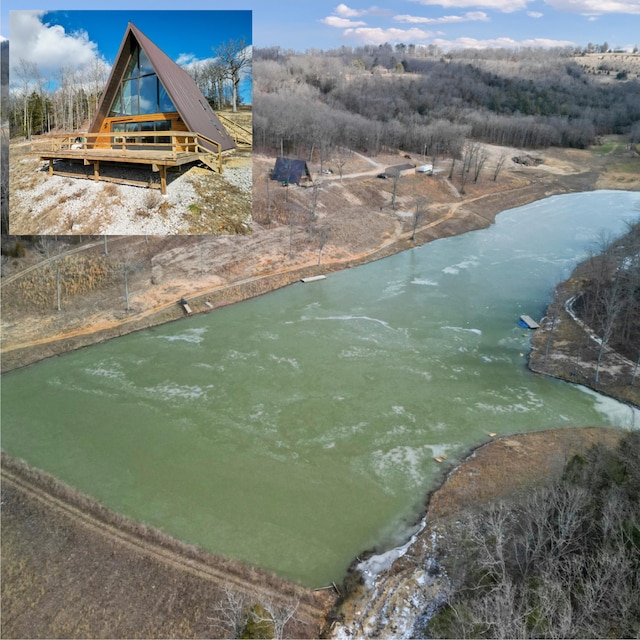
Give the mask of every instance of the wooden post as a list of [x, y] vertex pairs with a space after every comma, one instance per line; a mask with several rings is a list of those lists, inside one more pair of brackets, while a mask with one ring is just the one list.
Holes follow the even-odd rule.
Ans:
[[98, 160], [97, 159], [94, 163], [94, 180], [97, 182], [99, 182], [99, 167], [100, 161]]
[[53, 159], [49, 159], [49, 172], [48, 170], [49, 176], [52, 176], [53, 174], [53, 165], [54, 161]]
[[166, 172], [167, 168], [166, 165], [160, 165], [159, 170], [160, 168], [161, 187], [161, 191], [162, 195], [166, 195], [166, 189], [167, 185], [166, 180]]

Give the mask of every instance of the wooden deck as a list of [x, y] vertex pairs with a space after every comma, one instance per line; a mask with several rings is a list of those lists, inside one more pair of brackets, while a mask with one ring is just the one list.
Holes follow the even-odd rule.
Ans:
[[[78, 178], [86, 178], [90, 176], [55, 170], [54, 160], [73, 160], [82, 161], [84, 165], [93, 165], [93, 179], [161, 189], [162, 195], [166, 194], [166, 172], [168, 167], [175, 167], [199, 161], [203, 162], [213, 170], [222, 173], [222, 156], [219, 144], [197, 133], [169, 131], [161, 133], [163, 138], [170, 138], [172, 142], [163, 142], [159, 143], [142, 141], [140, 134], [135, 137], [120, 133], [106, 134], [66, 134], [51, 136], [32, 142], [31, 154], [38, 155], [41, 160], [49, 162], [49, 175], [60, 175]], [[101, 162], [150, 165], [151, 171], [160, 173], [160, 183], [156, 184], [146, 181], [132, 180], [108, 177], [100, 174], [100, 166]], [[204, 144], [217, 149], [213, 151]]]

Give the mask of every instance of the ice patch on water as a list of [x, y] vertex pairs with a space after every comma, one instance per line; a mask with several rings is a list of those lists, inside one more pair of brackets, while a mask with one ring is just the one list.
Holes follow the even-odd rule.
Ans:
[[[515, 413], [526, 413], [541, 410], [544, 406], [543, 400], [535, 393], [531, 390], [523, 387], [513, 388], [507, 387], [503, 389], [490, 391], [485, 394], [497, 400], [495, 403], [485, 402], [478, 402], [474, 404], [475, 408], [480, 410], [489, 412], [495, 415], [505, 415]], [[518, 398], [521, 402], [511, 402], [511, 398]]]
[[289, 364], [292, 368], [297, 370], [301, 368], [298, 362], [295, 358], [291, 358], [281, 357], [274, 354], [269, 354], [269, 359], [274, 362], [278, 364]]
[[120, 380], [124, 378], [124, 373], [118, 364], [111, 364], [103, 362], [98, 362], [92, 367], [85, 368], [85, 372], [90, 375], [116, 380], [115, 379]]
[[416, 423], [416, 417], [405, 409], [405, 407], [397, 405], [392, 407], [392, 411], [394, 415], [402, 416], [411, 422]]
[[452, 445], [448, 444], [433, 444], [428, 446], [431, 450], [434, 458], [437, 457], [442, 457], [446, 456], [447, 452], [451, 450]]
[[198, 328], [194, 328], [188, 329], [179, 334], [158, 336], [158, 338], [169, 342], [182, 341], [195, 344], [199, 344], [205, 339], [205, 335], [207, 331], [207, 327], [202, 327]]
[[234, 361], [245, 361], [252, 357], [255, 357], [256, 353], [250, 353], [242, 352], [232, 349], [227, 353], [227, 359]]
[[174, 383], [169, 382], [153, 387], [145, 387], [145, 391], [153, 397], [159, 397], [163, 400], [172, 400], [176, 399], [193, 400], [202, 398], [206, 398], [206, 391], [199, 386], [181, 385]]
[[409, 373], [410, 375], [418, 377], [423, 379], [426, 381], [431, 381], [433, 377], [431, 372], [409, 366], [403, 366], [398, 368], [401, 371]]
[[265, 331], [260, 331], [255, 334], [258, 339], [263, 340], [267, 340], [276, 341], [280, 339], [280, 336], [276, 333]]
[[455, 326], [443, 326], [442, 329], [444, 330], [448, 330], [456, 332], [466, 332], [475, 334], [481, 336], [482, 334], [482, 330], [475, 328], [467, 328]]
[[640, 409], [631, 406], [618, 401], [612, 398], [604, 396], [586, 387], [578, 386], [580, 390], [594, 398], [595, 403], [594, 409], [606, 417], [608, 422], [613, 426], [631, 429], [636, 429], [640, 428]]
[[380, 554], [374, 555], [358, 565], [359, 569], [368, 589], [373, 588], [376, 578], [384, 571], [388, 571], [396, 560], [404, 555], [416, 539], [413, 537], [403, 545], [392, 549], [384, 553]]
[[381, 353], [379, 349], [373, 349], [365, 347], [357, 346], [354, 346], [347, 348], [340, 351], [339, 356], [341, 358], [349, 359], [354, 358], [368, 358], [377, 356]]
[[393, 487], [400, 481], [406, 486], [422, 487], [425, 475], [423, 470], [425, 459], [429, 457], [430, 446], [415, 447], [405, 446], [398, 446], [386, 451], [378, 450], [371, 453], [371, 461], [375, 475], [384, 480], [383, 486], [386, 493], [395, 494]]
[[367, 316], [353, 315], [345, 315], [343, 316], [334, 316], [318, 317], [314, 319], [319, 320], [345, 321], [362, 320], [379, 324], [388, 329], [395, 331], [395, 329], [385, 321]]
[[387, 284], [387, 286], [383, 289], [382, 293], [382, 297], [385, 298], [393, 297], [402, 294], [405, 290], [405, 281], [396, 281]]
[[472, 256], [472, 257], [457, 264], [446, 267], [442, 269], [443, 273], [451, 275], [457, 275], [462, 270], [466, 270], [477, 266], [480, 264], [476, 256]]
[[374, 587], [376, 579], [383, 571], [388, 571], [396, 560], [405, 555], [411, 546], [415, 543], [418, 533], [424, 529], [426, 522], [424, 517], [419, 524], [411, 529], [411, 535], [407, 542], [380, 554], [373, 555], [366, 560], [357, 565], [365, 582], [366, 587], [370, 589]]
[[435, 287], [439, 286], [439, 283], [435, 281], [427, 279], [419, 278], [413, 278], [415, 279], [411, 281], [411, 284], [419, 285], [424, 286], [431, 286]]
[[321, 445], [324, 448], [331, 448], [335, 447], [337, 442], [349, 441], [353, 436], [357, 436], [369, 427], [367, 422], [360, 422], [355, 424], [349, 425], [338, 426], [308, 441], [311, 444]]

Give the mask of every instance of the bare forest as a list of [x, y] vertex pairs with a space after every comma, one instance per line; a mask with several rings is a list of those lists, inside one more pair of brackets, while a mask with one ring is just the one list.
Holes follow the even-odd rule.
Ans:
[[[416, 52], [415, 46], [386, 45], [300, 53], [273, 48], [255, 50], [254, 125], [254, 145], [258, 151], [320, 160], [329, 157], [337, 145], [374, 155], [382, 151], [400, 149], [429, 158], [460, 156], [466, 139], [497, 145], [529, 148], [560, 147], [585, 148], [606, 134], [627, 135], [629, 143], [640, 143], [640, 85], [637, 53], [617, 60], [618, 73], [609, 69], [604, 77], [590, 71], [573, 49], [461, 50], [444, 54], [436, 48]], [[603, 83], [603, 77], [615, 80]]]
[[595, 373], [597, 383], [600, 361], [606, 348], [612, 348], [636, 364], [636, 373], [640, 359], [640, 222], [629, 223], [629, 231], [622, 238], [614, 239], [603, 237], [598, 243], [591, 258], [585, 262], [580, 270], [582, 281], [582, 292], [572, 300], [572, 308], [584, 322], [595, 331], [599, 338], [598, 360]]
[[[70, 132], [86, 128], [97, 110], [109, 73], [109, 67], [104, 60], [97, 59], [87, 68], [62, 67], [51, 77], [43, 77], [35, 63], [21, 59], [16, 61], [12, 79], [18, 85], [16, 89], [9, 92], [3, 103], [2, 119], [9, 121], [11, 137], [20, 135], [28, 139], [33, 135], [40, 135], [54, 131]], [[213, 59], [189, 65], [186, 69], [191, 75], [202, 92], [215, 110], [230, 109], [236, 111], [242, 100], [238, 88], [243, 77], [251, 72], [251, 48], [242, 40], [229, 40], [212, 51]]]
[[638, 495], [640, 484], [640, 435], [636, 430], [628, 433], [614, 450], [599, 446], [570, 459], [561, 478], [547, 486], [533, 490], [523, 497], [500, 501], [485, 509], [471, 510], [449, 525], [441, 551], [441, 560], [452, 583], [444, 605], [418, 633], [416, 637], [501, 638], [532, 637], [540, 638], [637, 637], [640, 630], [640, 556], [639, 552], [640, 518]]

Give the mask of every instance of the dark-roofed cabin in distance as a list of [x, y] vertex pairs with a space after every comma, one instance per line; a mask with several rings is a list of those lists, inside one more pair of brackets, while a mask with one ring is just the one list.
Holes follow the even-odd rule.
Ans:
[[272, 179], [288, 184], [298, 184], [312, 182], [311, 174], [308, 168], [307, 164], [304, 160], [278, 157], [272, 174]]

